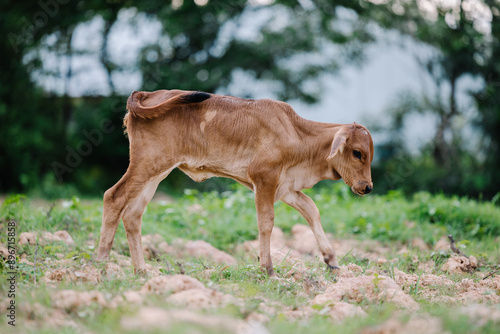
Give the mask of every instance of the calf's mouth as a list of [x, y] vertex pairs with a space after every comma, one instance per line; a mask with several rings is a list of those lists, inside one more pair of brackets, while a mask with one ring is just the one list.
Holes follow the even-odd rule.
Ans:
[[354, 193], [362, 197], [366, 195], [366, 194], [355, 189], [354, 186], [350, 186], [351, 189], [353, 193]]

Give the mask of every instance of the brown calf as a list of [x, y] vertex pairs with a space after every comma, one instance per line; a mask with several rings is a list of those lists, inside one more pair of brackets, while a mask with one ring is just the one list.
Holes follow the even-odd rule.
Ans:
[[336, 255], [321, 226], [319, 211], [313, 201], [300, 191], [311, 187], [322, 179], [343, 180], [356, 194], [363, 195], [369, 193], [373, 187], [370, 168], [374, 151], [372, 139], [367, 129], [355, 123], [347, 125], [315, 122], [300, 118], [288, 104], [267, 99], [251, 100], [205, 93], [174, 90], [162, 90], [153, 92], [135, 92], [129, 97], [127, 105], [128, 112], [124, 120], [130, 143], [130, 165], [121, 180], [104, 194], [103, 220], [97, 260], [104, 260], [108, 258], [119, 221], [123, 219], [135, 271], [146, 271], [141, 242], [141, 222], [144, 209], [153, 196], [159, 183], [175, 168], [179, 168], [194, 180], [199, 182], [214, 176], [229, 177], [254, 191], [260, 244], [260, 264], [271, 276], [273, 269], [270, 253], [270, 237], [274, 222], [274, 203], [280, 200], [297, 209], [307, 221], [313, 231], [326, 264], [332, 268], [338, 268]]

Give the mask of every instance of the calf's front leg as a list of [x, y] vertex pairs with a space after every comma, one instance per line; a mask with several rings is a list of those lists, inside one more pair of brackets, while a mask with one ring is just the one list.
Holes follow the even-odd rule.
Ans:
[[255, 199], [259, 236], [259, 245], [260, 247], [259, 252], [260, 266], [264, 269], [270, 277], [274, 274], [272, 261], [270, 251], [270, 238], [274, 223], [274, 191], [271, 189], [262, 187], [264, 188], [257, 188], [255, 194]]
[[282, 201], [299, 211], [306, 220], [311, 228], [316, 239], [320, 250], [323, 256], [325, 263], [333, 270], [339, 270], [336, 253], [329, 242], [325, 234], [321, 224], [319, 211], [312, 199], [300, 191], [294, 191], [286, 194], [282, 199]]

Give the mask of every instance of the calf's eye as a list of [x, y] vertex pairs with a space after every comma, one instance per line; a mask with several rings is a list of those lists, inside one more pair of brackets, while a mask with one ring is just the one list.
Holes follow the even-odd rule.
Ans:
[[360, 160], [361, 160], [361, 152], [356, 150], [353, 150], [353, 155]]

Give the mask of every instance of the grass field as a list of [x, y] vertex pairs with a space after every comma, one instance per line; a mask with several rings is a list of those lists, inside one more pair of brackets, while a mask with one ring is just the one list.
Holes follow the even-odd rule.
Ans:
[[[130, 264], [128, 246], [122, 224], [118, 229], [110, 263], [94, 263], [98, 242], [102, 211], [102, 200], [73, 198], [51, 202], [17, 195], [6, 197], [0, 210], [0, 251], [7, 256], [9, 222], [16, 222], [17, 268], [15, 298], [9, 297], [9, 262], [1, 261], [0, 292], [1, 315], [0, 332], [37, 333], [146, 333], [325, 333], [498, 333], [500, 328], [500, 281], [499, 264], [500, 208], [492, 203], [425, 193], [406, 198], [398, 192], [361, 198], [353, 196], [347, 186], [338, 183], [307, 192], [320, 209], [324, 229], [337, 249], [342, 268], [339, 274], [331, 274], [318, 258], [310, 231], [299, 226], [307, 224], [297, 211], [281, 203], [276, 204], [273, 259], [277, 278], [270, 278], [260, 271], [255, 250], [257, 234], [253, 193], [239, 187], [224, 193], [199, 193], [191, 189], [171, 201], [153, 201], [148, 207], [143, 219], [144, 246], [150, 271], [147, 277], [135, 275]], [[466, 257], [460, 258], [451, 251], [446, 237], [450, 234], [455, 238], [457, 247]], [[7, 308], [15, 300], [15, 329], [8, 324]], [[61, 234], [43, 234], [66, 230], [73, 242]], [[200, 239], [207, 243], [192, 243]]]

